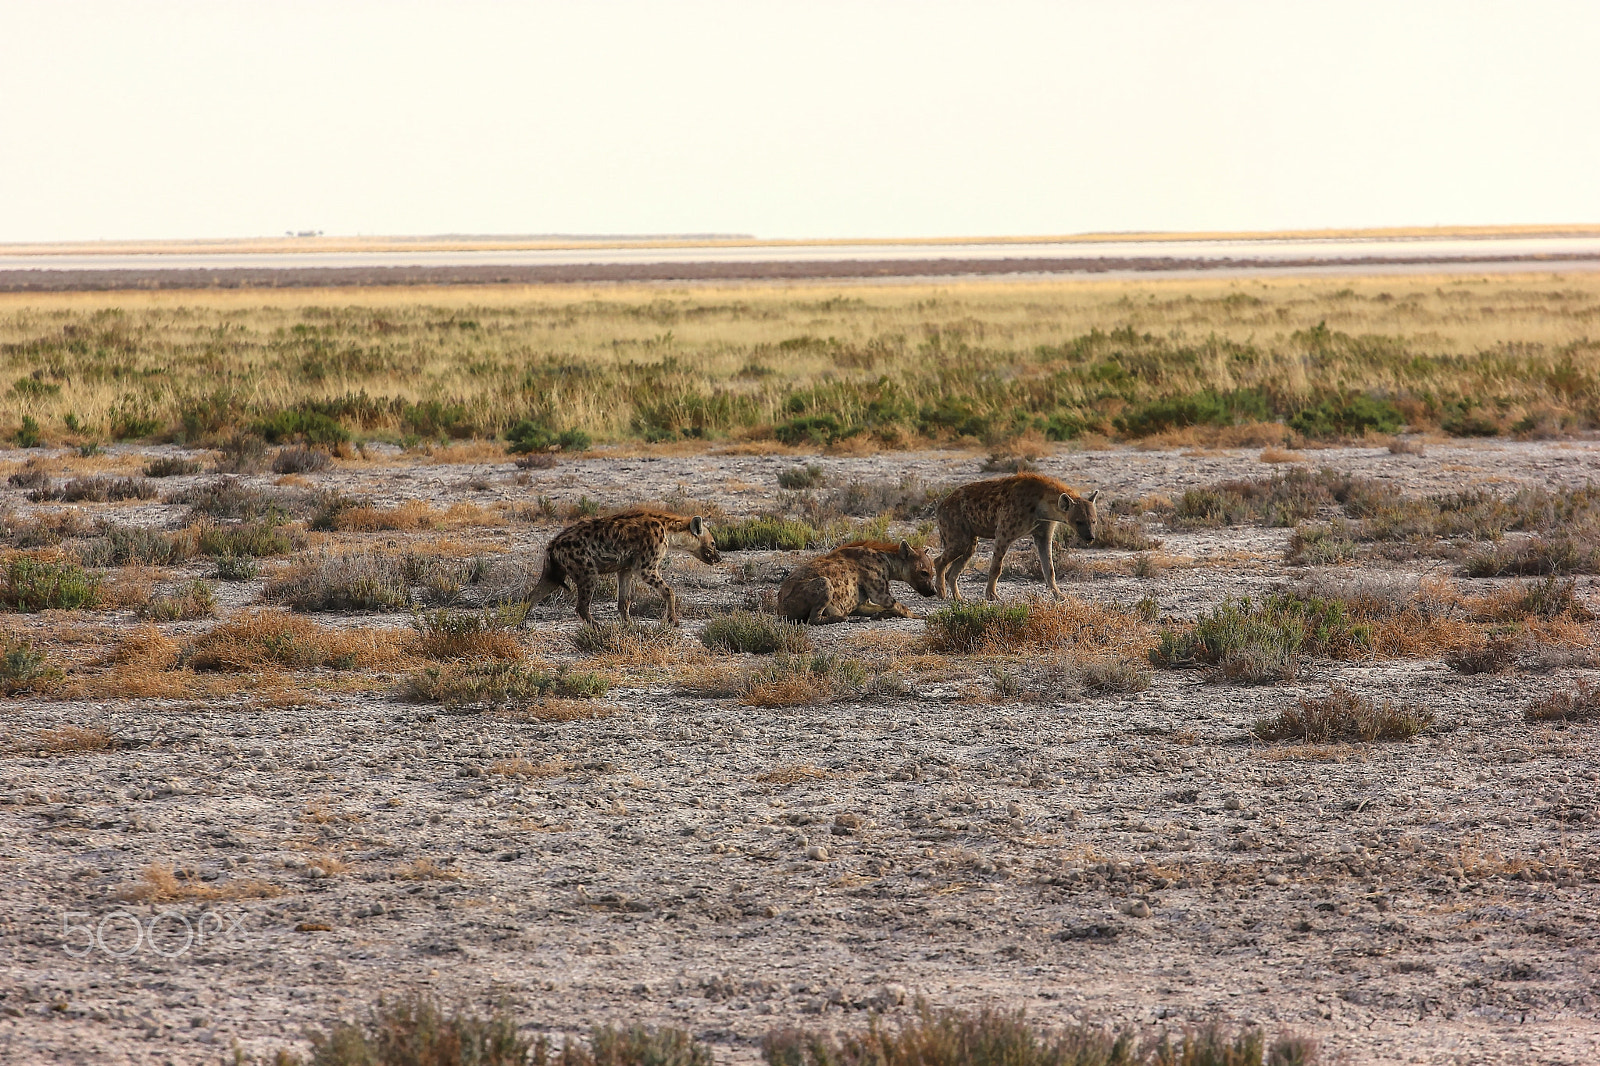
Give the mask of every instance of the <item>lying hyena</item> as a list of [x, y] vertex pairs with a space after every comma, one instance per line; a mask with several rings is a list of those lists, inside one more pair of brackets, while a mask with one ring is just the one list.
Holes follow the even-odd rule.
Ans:
[[944, 597], [947, 580], [952, 599], [961, 600], [957, 579], [974, 553], [977, 538], [993, 538], [994, 544], [986, 592], [987, 599], [997, 599], [996, 586], [1007, 549], [1016, 540], [1031, 533], [1049, 590], [1057, 599], [1063, 598], [1055, 576], [1052, 543], [1057, 523], [1068, 523], [1087, 541], [1093, 541], [1097, 517], [1095, 502], [1099, 491], [1082, 498], [1059, 480], [1036, 474], [1028, 473], [963, 485], [938, 504], [937, 515], [943, 549], [936, 566], [938, 596]]
[[630, 622], [634, 579], [641, 580], [661, 594], [667, 606], [663, 624], [678, 625], [676, 595], [663, 579], [659, 568], [670, 546], [683, 547], [705, 563], [713, 566], [721, 560], [712, 535], [703, 519], [644, 509], [637, 509], [613, 515], [586, 519], [560, 531], [550, 542], [541, 579], [531, 594], [530, 611], [558, 589], [571, 587], [575, 594], [577, 613], [585, 623], [594, 624], [590, 609], [595, 583], [600, 574], [618, 574], [618, 609], [623, 622]]
[[842, 546], [801, 564], [783, 583], [778, 593], [778, 612], [787, 619], [816, 625], [840, 622], [853, 615], [870, 618], [891, 615], [910, 617], [910, 610], [896, 601], [888, 583], [892, 580], [908, 583], [925, 597], [935, 595], [934, 562], [925, 549], [912, 547], [903, 540], [898, 546], [884, 542], [858, 542]]

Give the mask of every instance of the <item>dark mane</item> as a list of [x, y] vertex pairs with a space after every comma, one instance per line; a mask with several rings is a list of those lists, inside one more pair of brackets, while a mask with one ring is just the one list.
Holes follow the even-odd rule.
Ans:
[[837, 547], [833, 550], [837, 551], [847, 548], [863, 548], [889, 554], [897, 553], [900, 549], [900, 544], [885, 541], [857, 540]]
[[1036, 473], [1028, 472], [1011, 476], [1011, 480], [1019, 482], [1031, 482], [1048, 488], [1057, 493], [1065, 493], [1075, 498], [1081, 498], [1082, 493], [1056, 478]]

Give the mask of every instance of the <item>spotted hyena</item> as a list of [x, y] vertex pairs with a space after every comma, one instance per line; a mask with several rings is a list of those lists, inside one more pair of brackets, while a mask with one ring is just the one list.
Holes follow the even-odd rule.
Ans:
[[956, 489], [938, 505], [937, 514], [943, 550], [935, 565], [938, 595], [944, 597], [947, 581], [952, 599], [961, 600], [957, 579], [974, 553], [977, 538], [991, 538], [995, 541], [985, 597], [997, 599], [996, 586], [1005, 553], [1014, 540], [1032, 534], [1049, 590], [1058, 598], [1062, 598], [1055, 576], [1052, 545], [1056, 524], [1067, 522], [1087, 541], [1093, 541], [1097, 517], [1095, 502], [1099, 491], [1083, 497], [1058, 480], [1037, 474], [1027, 473], [969, 484]]
[[595, 583], [600, 574], [618, 574], [618, 609], [623, 622], [630, 621], [634, 580], [641, 580], [660, 594], [666, 603], [665, 624], [678, 625], [676, 597], [659, 570], [670, 546], [682, 546], [706, 564], [716, 564], [720, 559], [712, 533], [702, 517], [688, 517], [646, 509], [636, 509], [613, 515], [585, 519], [560, 531], [550, 542], [543, 574], [531, 597], [530, 610], [558, 589], [570, 587], [575, 594], [577, 614], [587, 623], [594, 624], [590, 609]]
[[818, 624], [838, 623], [853, 615], [871, 618], [892, 615], [910, 617], [910, 611], [895, 600], [889, 584], [892, 579], [909, 584], [924, 596], [935, 595], [934, 561], [924, 548], [913, 548], [908, 542], [893, 543], [864, 541], [845, 545], [803, 563], [784, 581], [778, 593], [778, 611], [787, 619]]

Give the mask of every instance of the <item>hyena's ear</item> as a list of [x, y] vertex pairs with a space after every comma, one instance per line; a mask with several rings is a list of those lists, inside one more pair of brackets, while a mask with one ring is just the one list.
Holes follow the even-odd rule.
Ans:
[[901, 558], [906, 559], [914, 558], [914, 550], [907, 540], [902, 540], [900, 544], [899, 551]]
[[1059, 506], [1063, 512], [1070, 512], [1072, 507], [1076, 501], [1074, 497], [1069, 493], [1061, 493], [1059, 500]]
[[1098, 496], [1100, 490], [1096, 489], [1086, 498], [1089, 503], [1094, 503]]
[[692, 534], [696, 537], [702, 536], [704, 532], [704, 523], [703, 518], [699, 516], [691, 518], [689, 527]]

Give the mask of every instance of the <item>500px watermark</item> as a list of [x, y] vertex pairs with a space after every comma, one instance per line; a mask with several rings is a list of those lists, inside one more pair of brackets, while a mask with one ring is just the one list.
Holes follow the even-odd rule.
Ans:
[[143, 951], [168, 959], [177, 959], [191, 952], [239, 944], [244, 938], [244, 912], [221, 912], [208, 908], [193, 917], [175, 909], [164, 909], [145, 915], [126, 909], [118, 909], [102, 914], [96, 922], [90, 912], [64, 911], [61, 916], [62, 949], [70, 957], [83, 958], [97, 952], [113, 958], [129, 958]]

